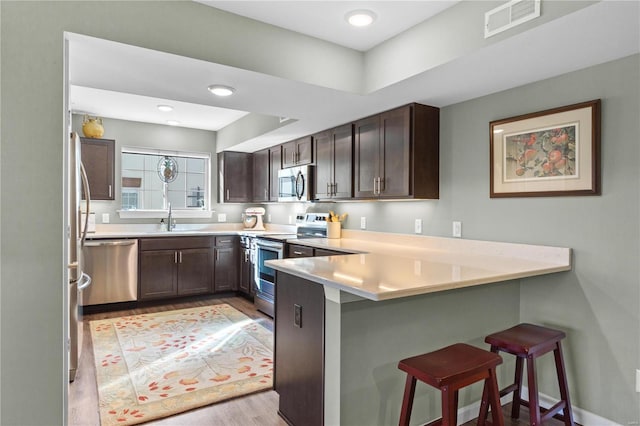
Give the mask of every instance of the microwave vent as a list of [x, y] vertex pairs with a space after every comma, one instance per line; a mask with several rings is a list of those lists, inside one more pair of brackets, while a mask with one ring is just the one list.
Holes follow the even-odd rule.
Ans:
[[536, 18], [540, 16], [540, 0], [513, 0], [489, 11], [485, 13], [485, 26], [484, 28], [485, 38], [487, 38]]

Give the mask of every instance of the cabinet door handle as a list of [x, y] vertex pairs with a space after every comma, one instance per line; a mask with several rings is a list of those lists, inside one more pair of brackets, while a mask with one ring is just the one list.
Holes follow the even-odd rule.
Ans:
[[268, 191], [265, 187], [264, 192], [264, 199], [267, 200], [268, 198]]
[[216, 250], [215, 260], [218, 261], [219, 259], [219, 250]]
[[226, 200], [229, 200], [230, 196], [230, 191], [228, 188], [226, 191]]
[[296, 255], [303, 255], [303, 253], [299, 251], [294, 251], [293, 253]]
[[176, 263], [177, 265], [178, 261], [178, 253], [176, 250], [174, 253], [174, 263]]
[[374, 181], [373, 183], [374, 185], [373, 190], [373, 194], [376, 195], [377, 195], [377, 177], [374, 177]]
[[181, 265], [182, 261], [182, 251], [180, 251], [179, 254], [179, 262]]
[[380, 177], [378, 177], [378, 194], [380, 195], [383, 190], [384, 192], [384, 178]]
[[331, 195], [331, 185], [328, 181], [327, 184], [326, 195], [329, 196]]
[[222, 244], [226, 244], [231, 243], [231, 240], [220, 240], [219, 243]]
[[337, 186], [338, 184], [334, 182], [332, 185], [332, 194], [333, 196], [337, 195]]
[[111, 197], [112, 197], [112, 185], [108, 185], [108, 196]]

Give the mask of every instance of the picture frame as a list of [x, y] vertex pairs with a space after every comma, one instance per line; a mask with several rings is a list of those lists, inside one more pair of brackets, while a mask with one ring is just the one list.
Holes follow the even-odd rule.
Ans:
[[601, 99], [589, 101], [533, 113], [498, 120], [490, 121], [490, 198], [569, 196], [600, 195], [600, 161]]

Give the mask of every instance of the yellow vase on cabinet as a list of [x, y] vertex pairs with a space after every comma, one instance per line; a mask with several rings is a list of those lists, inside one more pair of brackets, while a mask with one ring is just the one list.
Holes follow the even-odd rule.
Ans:
[[85, 114], [83, 121], [82, 130], [85, 137], [92, 138], [101, 138], [104, 133], [104, 128], [102, 123], [102, 119], [97, 117], [91, 117]]

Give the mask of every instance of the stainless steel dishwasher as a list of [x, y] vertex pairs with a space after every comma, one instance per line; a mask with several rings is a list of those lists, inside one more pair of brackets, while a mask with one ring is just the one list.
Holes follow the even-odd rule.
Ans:
[[137, 300], [138, 256], [138, 241], [134, 239], [126, 239], [122, 240], [86, 240], [82, 251], [85, 271], [92, 277], [92, 285], [82, 292], [82, 305], [86, 306]]

